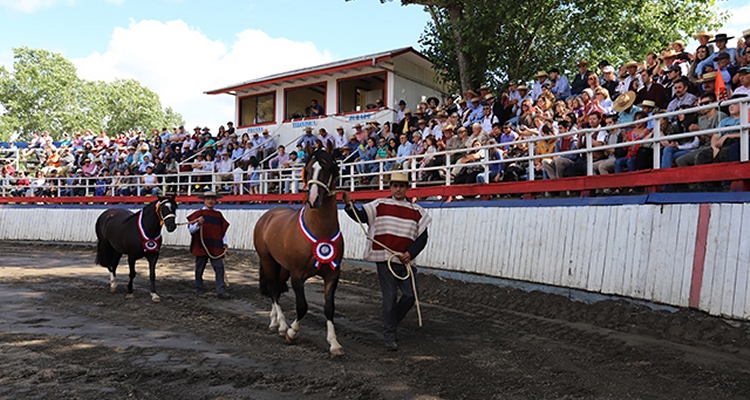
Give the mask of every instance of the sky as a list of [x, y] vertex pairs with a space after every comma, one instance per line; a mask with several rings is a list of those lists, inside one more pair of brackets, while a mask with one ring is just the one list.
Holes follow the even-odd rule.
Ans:
[[[408, 46], [419, 50], [418, 40], [430, 17], [420, 6], [402, 6], [398, 0], [381, 3], [377, 0], [247, 0], [241, 1], [151, 0], [0, 0], [0, 63], [11, 69], [14, 47], [40, 48], [59, 53], [75, 64], [80, 78], [90, 80], [136, 79], [159, 95], [163, 106], [169, 106], [183, 115], [187, 126], [208, 126], [214, 130], [234, 117], [234, 97], [230, 95], [205, 95], [206, 91], [281, 72]], [[750, 4], [745, 0], [718, 1], [718, 6], [733, 13], [721, 31], [737, 37], [749, 26]], [[688, 42], [689, 50], [697, 45]]]

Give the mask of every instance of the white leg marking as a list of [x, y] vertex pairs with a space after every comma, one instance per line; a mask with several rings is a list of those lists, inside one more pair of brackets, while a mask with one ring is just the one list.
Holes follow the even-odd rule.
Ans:
[[269, 330], [273, 331], [278, 329], [279, 325], [277, 312], [276, 308], [275, 303], [272, 302], [272, 305], [271, 310], [269, 316], [270, 317], [270, 321]]
[[112, 293], [114, 293], [116, 292], [117, 284], [115, 276], [111, 271], [110, 273], [110, 289]]
[[152, 301], [153, 302], [157, 303], [161, 301], [160, 297], [157, 293], [153, 292], [150, 292]]
[[342, 347], [338, 341], [336, 335], [334, 325], [332, 321], [328, 320], [327, 323], [327, 340], [330, 345], [330, 353], [333, 355], [343, 355], [344, 353]]
[[299, 320], [295, 319], [286, 333], [286, 339], [290, 342], [295, 342], [298, 337], [298, 333], [300, 329], [300, 325]]
[[276, 304], [277, 314], [277, 318], [279, 325], [278, 332], [280, 336], [285, 336], [288, 329], [288, 325], [282, 310], [279, 304]]

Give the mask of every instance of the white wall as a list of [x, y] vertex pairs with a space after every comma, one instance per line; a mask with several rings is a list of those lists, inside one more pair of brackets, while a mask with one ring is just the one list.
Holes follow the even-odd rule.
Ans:
[[[699, 204], [673, 204], [669, 205], [647, 205], [505, 208], [500, 207], [428, 208], [434, 222], [430, 227], [428, 245], [417, 261], [418, 265], [617, 295], [683, 307], [688, 307], [694, 267]], [[750, 214], [750, 204], [712, 204], [709, 222], [699, 308], [712, 314], [741, 319], [750, 319], [750, 292], [748, 288], [748, 272], [750, 256], [750, 226], [744, 222]], [[0, 207], [0, 240], [27, 240], [77, 242], [95, 242], [94, 223], [103, 209], [35, 207], [12, 207]], [[225, 209], [224, 213], [231, 226], [227, 234], [231, 248], [253, 250], [253, 227], [265, 210]], [[361, 259], [366, 241], [359, 227], [340, 210], [339, 218], [346, 245], [344, 258]], [[165, 245], [189, 245], [189, 234], [183, 225], [173, 234], [164, 233]], [[183, 208], [178, 210], [178, 221], [184, 221], [190, 211]]]

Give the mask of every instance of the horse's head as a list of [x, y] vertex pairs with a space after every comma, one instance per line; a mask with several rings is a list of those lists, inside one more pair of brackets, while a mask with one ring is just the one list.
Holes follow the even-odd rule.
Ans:
[[306, 164], [303, 173], [304, 181], [308, 188], [307, 204], [314, 209], [320, 207], [325, 197], [331, 196], [335, 195], [336, 181], [339, 174], [339, 168], [335, 160], [329, 153], [321, 149], [314, 152]]
[[177, 227], [175, 219], [176, 217], [177, 203], [174, 198], [175, 197], [169, 196], [171, 197], [161, 197], [157, 203], [156, 212], [159, 218], [166, 226], [168, 232], [173, 232]]

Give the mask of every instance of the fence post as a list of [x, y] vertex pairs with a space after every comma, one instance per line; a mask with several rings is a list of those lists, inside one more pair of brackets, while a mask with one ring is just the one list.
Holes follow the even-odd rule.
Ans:
[[[661, 145], [660, 141], [655, 141], [657, 142], [653, 142], [652, 151], [653, 149], [653, 169], [660, 169], [661, 157]], [[661, 118], [654, 121], [653, 137], [658, 139], [662, 137], [661, 130]]]
[[587, 164], [586, 172], [587, 176], [594, 176], [593, 169], [593, 164], [592, 141], [592, 132], [589, 131], [585, 133], [586, 142], [585, 143], [586, 148]]
[[[740, 109], [740, 121], [741, 125], [740, 138], [740, 162], [747, 162], [750, 158], [750, 151], [749, 147], [750, 135], [750, 128], [748, 125], [748, 117], [749, 113], [750, 103], [744, 101], [739, 103]], [[742, 100], [748, 100], [746, 98]]]
[[381, 158], [378, 162], [379, 176], [378, 180], [379, 186], [379, 190], [384, 190], [384, 184], [383, 182], [385, 174], [384, 173], [384, 163]]
[[451, 169], [450, 164], [451, 166], [450, 159], [452, 154], [445, 154], [445, 164], [446, 162], [445, 174], [446, 186], [450, 186], [451, 182]]
[[534, 156], [535, 150], [535, 141], [532, 141], [528, 143], [529, 158], [529, 163], [528, 167], [527, 178], [528, 181], [533, 181], [535, 178], [535, 167], [533, 159], [530, 158]]
[[482, 173], [484, 177], [484, 183], [489, 183], [490, 175], [489, 171], [490, 153], [490, 149], [483, 149], [483, 159], [485, 160], [484, 169]]

